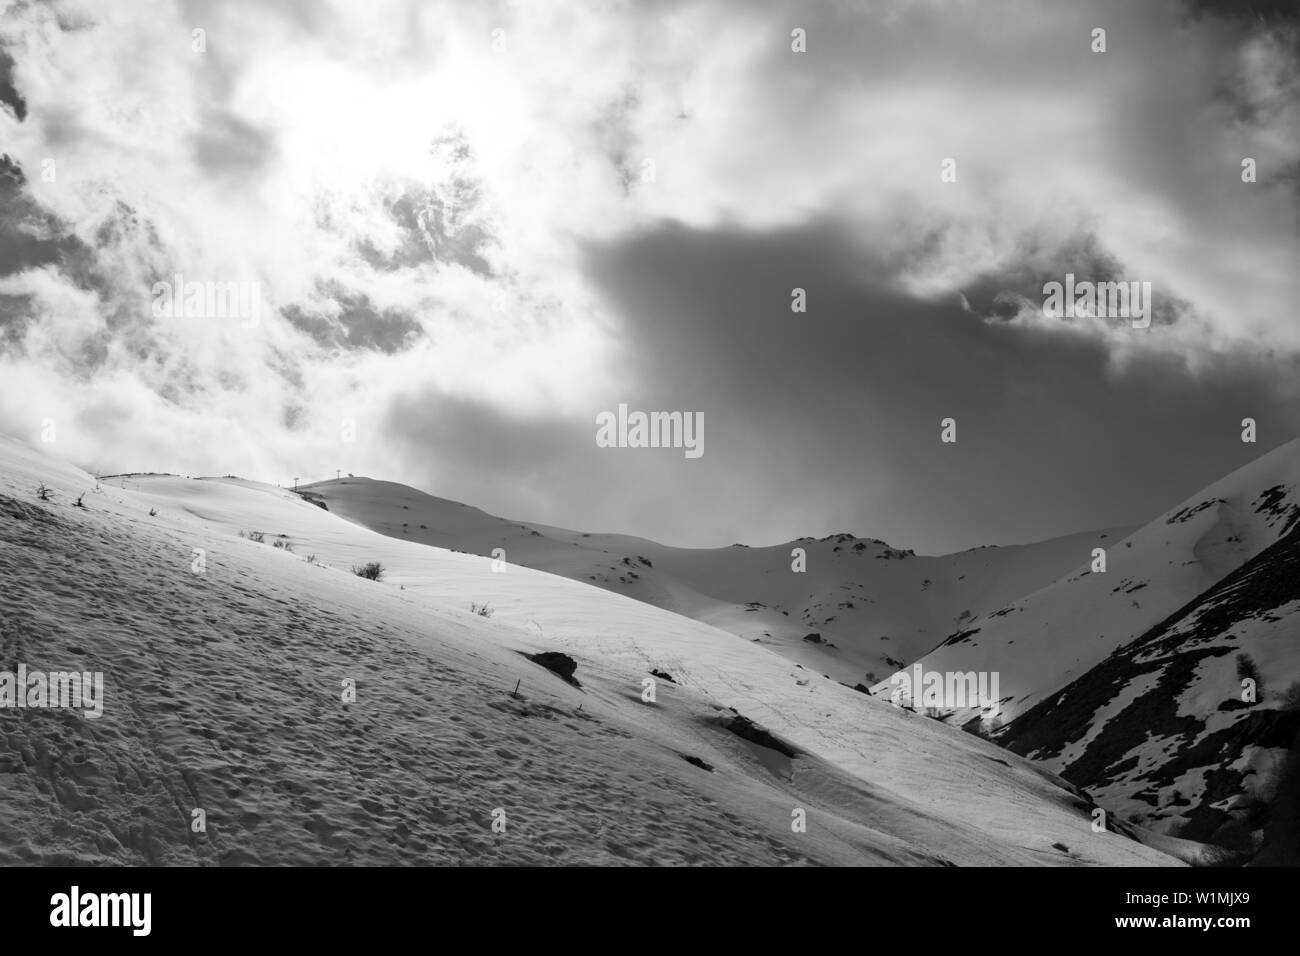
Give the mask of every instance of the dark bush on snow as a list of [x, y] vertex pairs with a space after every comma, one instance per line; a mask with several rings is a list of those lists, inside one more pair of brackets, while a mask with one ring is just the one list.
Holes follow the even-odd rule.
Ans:
[[766, 729], [740, 714], [721, 720], [722, 726], [739, 736], [753, 743], [776, 751], [792, 759], [800, 753], [794, 747], [771, 733]]
[[526, 655], [529, 659], [551, 671], [573, 685], [580, 687], [580, 684], [574, 676], [577, 665], [575, 660], [564, 653], [551, 651], [530, 655]]

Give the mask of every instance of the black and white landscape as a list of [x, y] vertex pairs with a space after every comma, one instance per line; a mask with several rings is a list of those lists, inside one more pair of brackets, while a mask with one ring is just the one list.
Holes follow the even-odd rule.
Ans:
[[1293, 2], [805, 2], [507, 3], [0, 0], [0, 865], [535, 865], [1238, 866], [1300, 863], [1300, 12]]

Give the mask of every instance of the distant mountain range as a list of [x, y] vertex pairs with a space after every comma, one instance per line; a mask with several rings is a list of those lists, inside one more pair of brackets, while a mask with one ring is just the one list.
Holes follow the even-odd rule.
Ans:
[[581, 532], [503, 518], [399, 484], [351, 477], [300, 486], [301, 495], [358, 524], [395, 538], [487, 556], [500, 548], [506, 561], [610, 590], [700, 621], [776, 649], [789, 658], [850, 685], [872, 684], [921, 656], [970, 621], [1049, 584], [1076, 567], [1092, 547], [1118, 541], [1128, 529], [1081, 533], [1030, 545], [980, 548], [941, 557], [920, 556], [878, 540], [839, 534], [760, 547], [738, 544], [718, 549], [683, 549], [625, 535]]

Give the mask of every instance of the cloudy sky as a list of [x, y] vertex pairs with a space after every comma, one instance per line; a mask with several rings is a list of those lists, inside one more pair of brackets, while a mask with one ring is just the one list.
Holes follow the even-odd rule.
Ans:
[[[1292, 2], [946, 2], [332, 3], [309, 1], [0, 3], [0, 428], [92, 469], [240, 475], [281, 483], [348, 472], [404, 482], [511, 517], [705, 547], [849, 531], [930, 553], [1147, 520], [1222, 474], [1300, 433], [1300, 50]], [[1045, 318], [1042, 286], [1065, 277], [1151, 282], [1156, 319], [1141, 331], [1122, 318]], [[618, 407], [704, 413], [704, 454], [597, 447], [595, 415]], [[256, 283], [259, 316], [156, 316], [152, 290], [179, 272], [189, 281]], [[1242, 418], [1257, 419], [1259, 443], [1240, 442]], [[939, 442], [942, 418], [957, 419], [957, 443]], [[791, 312], [793, 288], [806, 289], [807, 312]], [[1256, 182], [1242, 182], [1244, 158], [1255, 160]]]

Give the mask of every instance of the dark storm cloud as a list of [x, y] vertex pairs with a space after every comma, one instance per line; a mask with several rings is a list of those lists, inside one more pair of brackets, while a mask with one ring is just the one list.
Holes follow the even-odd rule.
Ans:
[[0, 102], [10, 108], [19, 121], [25, 120], [27, 113], [26, 102], [16, 88], [14, 75], [15, 63], [14, 59], [4, 48], [0, 46]]
[[28, 295], [18, 295], [0, 294], [0, 353], [11, 351], [15, 352], [21, 349], [23, 339], [28, 327], [34, 319], [32, 297]]
[[0, 200], [6, 200], [18, 195], [27, 181], [20, 165], [6, 154], [0, 154]]
[[[1239, 351], [1217, 356], [1193, 374], [1184, 359], [1151, 352], [1118, 367], [1104, 341], [1067, 328], [984, 321], [960, 307], [958, 293], [927, 301], [897, 290], [887, 269], [858, 257], [830, 226], [771, 233], [707, 232], [672, 226], [591, 253], [591, 271], [626, 324], [642, 406], [710, 410], [706, 450], [694, 487], [685, 493], [698, 521], [719, 530], [746, 528], [766, 540], [845, 529], [929, 551], [1034, 539], [1088, 528], [1148, 520], [1191, 492], [1300, 432], [1300, 409], [1295, 405], [1298, 366]], [[1240, 419], [1258, 419], [1262, 445], [1240, 443]], [[947, 416], [957, 420], [958, 444], [940, 443], [940, 421]], [[793, 287], [807, 289], [808, 314], [790, 312]]]
[[[399, 397], [388, 407], [382, 426], [385, 445], [403, 462], [415, 485], [433, 494], [467, 503], [504, 517], [583, 530], [633, 533], [674, 541], [693, 537], [696, 544], [716, 544], [721, 530], [704, 520], [713, 504], [684, 491], [698, 478], [700, 460], [686, 461], [680, 451], [669, 449], [612, 449], [596, 447], [594, 413], [590, 420], [515, 415], [476, 399], [440, 394], [432, 384]], [[749, 477], [736, 475], [743, 485], [753, 485]]]
[[47, 265], [60, 263], [69, 257], [78, 262], [84, 262], [84, 244], [70, 233], [57, 219], [38, 206], [26, 191], [26, 177], [21, 167], [7, 155], [0, 155], [0, 277]]
[[[457, 222], [455, 208], [432, 193], [412, 191], [384, 203], [384, 210], [398, 228], [398, 242], [391, 252], [380, 251], [368, 237], [356, 242], [357, 253], [372, 268], [382, 271], [393, 271], [436, 262], [459, 264], [480, 276], [491, 276], [491, 267], [480, 251], [488, 241], [487, 231], [475, 224], [463, 225]], [[462, 208], [472, 207], [478, 200], [477, 191], [472, 184], [461, 181], [452, 183], [451, 193], [456, 205]]]
[[[1049, 248], [1035, 244], [1031, 236], [1027, 236], [1018, 257], [999, 272], [977, 276], [959, 289], [974, 312], [994, 319], [1013, 319], [1024, 309], [1041, 310], [1045, 285], [1050, 282], [1064, 283], [1066, 272], [1072, 272], [1077, 279], [1098, 283], [1132, 281], [1129, 272], [1117, 258], [1104, 250], [1099, 239], [1091, 234], [1081, 234]], [[1194, 314], [1191, 304], [1164, 286], [1153, 288], [1150, 319], [1152, 326], [1172, 325]], [[1127, 320], [1120, 318], [1108, 319], [1111, 325], [1122, 326]]]
[[[390, 440], [436, 450], [439, 457], [459, 464], [467, 480], [480, 481], [495, 474], [513, 482], [528, 474], [554, 474], [563, 462], [592, 441], [585, 430], [574, 429], [557, 420], [529, 420], [513, 416], [487, 404], [470, 399], [436, 394], [429, 390], [401, 397], [390, 407], [385, 429]], [[465, 499], [477, 501], [476, 495], [470, 494]], [[457, 469], [448, 469], [447, 473], [456, 474]]]
[[421, 334], [421, 326], [415, 318], [398, 309], [376, 307], [367, 295], [346, 290], [337, 283], [326, 283], [320, 290], [326, 301], [320, 308], [305, 308], [293, 304], [282, 310], [283, 316], [292, 324], [310, 336], [321, 345], [346, 349], [366, 349], [392, 354], [402, 350]]
[[[95, 294], [105, 327], [84, 340], [81, 347], [62, 356], [68, 368], [82, 375], [93, 371], [107, 359], [110, 337], [119, 336], [128, 343], [131, 353], [142, 357], [150, 353], [152, 341], [146, 330], [151, 321], [149, 312], [141, 307], [142, 290], [125, 284], [112, 263], [101, 260], [104, 252], [128, 245], [142, 250], [143, 256], [158, 250], [158, 238], [153, 225], [122, 201], [117, 201], [94, 229], [90, 243], [75, 234], [70, 225], [41, 207], [30, 195], [22, 168], [7, 156], [0, 156], [0, 278], [18, 275], [28, 270], [51, 269], [75, 289]], [[26, 331], [47, 310], [38, 309], [32, 293], [0, 294], [0, 350], [11, 354], [20, 352]]]
[[[590, 275], [605, 291], [627, 339], [625, 376], [587, 420], [519, 418], [482, 403], [438, 395], [433, 387], [395, 402], [385, 423], [387, 436], [436, 493], [512, 516], [576, 528], [625, 532], [693, 546], [721, 546], [738, 540], [761, 544], [845, 530], [929, 553], [1036, 539], [1093, 528], [1142, 522], [1300, 431], [1296, 364], [1240, 351], [1211, 357], [1193, 374], [1183, 357], [1153, 352], [1117, 365], [1108, 343], [1068, 323], [1046, 326], [985, 319], [960, 306], [959, 289], [937, 299], [918, 298], [897, 288], [892, 264], [864, 260], [833, 226], [773, 232], [703, 231], [667, 225], [628, 242], [590, 249]], [[633, 409], [704, 413], [704, 457], [688, 462], [676, 450], [596, 448], [593, 416], [623, 402]], [[1085, 238], [1060, 269], [1119, 268]], [[1248, 415], [1260, 423], [1262, 445], [1242, 445], [1239, 421]], [[958, 444], [940, 443], [940, 421], [957, 419]], [[1014, 287], [1024, 276], [985, 277], [985, 290]], [[791, 312], [791, 289], [807, 291], [808, 314]]]

